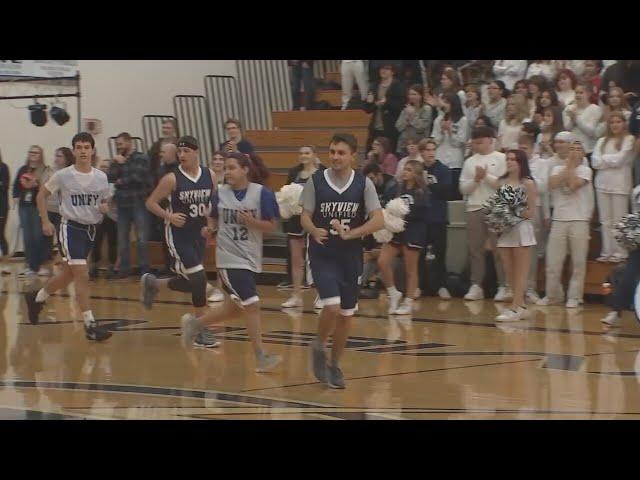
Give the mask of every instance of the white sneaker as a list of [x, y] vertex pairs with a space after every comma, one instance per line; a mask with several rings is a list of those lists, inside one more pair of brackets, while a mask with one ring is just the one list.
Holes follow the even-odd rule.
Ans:
[[283, 308], [292, 308], [303, 307], [303, 300], [300, 296], [294, 295], [288, 299], [288, 300], [281, 304], [282, 309]]
[[519, 306], [516, 311], [518, 315], [518, 320], [522, 319], [526, 319], [530, 317], [531, 315], [531, 311], [526, 308], [527, 307]]
[[599, 321], [603, 323], [611, 326], [615, 326], [616, 325], [620, 322], [621, 318], [617, 311], [612, 311]]
[[470, 288], [466, 295], [464, 297], [465, 300], [472, 300], [472, 301], [485, 299], [484, 298], [484, 294], [483, 289], [479, 286], [475, 284], [473, 284]]
[[398, 291], [396, 291], [396, 292], [392, 294], [388, 294], [388, 300], [389, 304], [388, 309], [388, 314], [394, 314], [397, 309], [398, 309], [399, 303], [402, 298], [402, 293]]
[[610, 256], [606, 255], [600, 255], [596, 260], [596, 262], [599, 262], [604, 263], [609, 262]]
[[512, 321], [517, 320], [518, 312], [514, 310], [510, 309], [506, 309], [501, 313], [495, 317], [495, 320], [499, 322], [502, 321]]
[[38, 276], [50, 276], [51, 274], [50, 270], [44, 267], [41, 267], [39, 271], [37, 273]]
[[525, 296], [527, 301], [532, 304], [536, 304], [540, 299], [539, 295], [537, 293], [534, 289], [528, 289]]
[[404, 303], [403, 301], [402, 305], [395, 309], [395, 311], [391, 312], [392, 314], [399, 315], [411, 315], [413, 312], [413, 302], [409, 299], [405, 298]]
[[578, 308], [579, 304], [579, 301], [576, 299], [569, 299], [566, 304], [566, 308]]
[[536, 304], [538, 306], [542, 306], [559, 305], [563, 302], [556, 300], [550, 299], [549, 297], [545, 296], [545, 297], [537, 301]]
[[438, 290], [438, 294], [441, 299], [445, 300], [449, 300], [452, 298], [450, 293], [447, 289], [443, 287]]
[[313, 306], [314, 311], [321, 311], [323, 307], [320, 304], [320, 300], [319, 296], [316, 296]]
[[416, 299], [421, 297], [422, 296], [422, 292], [420, 288], [418, 288], [415, 290], [414, 297]]
[[499, 287], [497, 292], [494, 298], [494, 301], [501, 302], [511, 301], [513, 297], [511, 290], [507, 287], [501, 286], [503, 287]]
[[208, 302], [214, 303], [218, 302], [222, 302], [224, 299], [224, 293], [218, 288], [213, 287], [213, 292], [208, 298]]

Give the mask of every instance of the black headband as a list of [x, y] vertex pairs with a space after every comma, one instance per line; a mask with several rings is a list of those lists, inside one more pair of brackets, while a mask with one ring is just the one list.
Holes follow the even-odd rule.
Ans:
[[194, 150], [198, 150], [198, 145], [192, 142], [184, 140], [180, 140], [178, 144], [178, 148], [183, 147], [189, 148]]

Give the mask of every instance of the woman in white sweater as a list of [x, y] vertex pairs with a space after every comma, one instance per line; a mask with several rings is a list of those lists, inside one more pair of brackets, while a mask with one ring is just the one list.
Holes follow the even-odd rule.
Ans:
[[579, 83], [575, 90], [575, 100], [565, 108], [563, 115], [563, 121], [565, 129], [572, 132], [576, 138], [581, 142], [583, 146], [588, 158], [590, 158], [597, 140], [597, 128], [603, 113], [598, 105], [590, 103], [590, 98], [591, 92], [590, 87], [583, 83]]
[[607, 130], [608, 119], [610, 114], [613, 112], [618, 112], [623, 114], [627, 122], [629, 121], [631, 115], [631, 111], [624, 95], [623, 89], [619, 87], [611, 87], [605, 97], [606, 104], [602, 108], [602, 117], [597, 129], [596, 135], [600, 137], [604, 136]]
[[[438, 146], [436, 153], [437, 159], [445, 165], [450, 168], [452, 176], [452, 184], [457, 185], [463, 163], [466, 143], [469, 137], [469, 126], [466, 118], [463, 113], [461, 104], [458, 95], [454, 93], [446, 93], [442, 95], [441, 103], [442, 111], [436, 119], [433, 128], [433, 136]], [[456, 189], [452, 189], [452, 200], [462, 199]]]
[[555, 82], [556, 93], [559, 100], [563, 107], [569, 106], [568, 105], [575, 100], [575, 88], [577, 85], [577, 77], [570, 69], [560, 69], [558, 72]]
[[407, 100], [407, 104], [400, 114], [396, 122], [395, 126], [399, 133], [397, 150], [402, 153], [406, 152], [408, 138], [418, 137], [418, 141], [423, 138], [430, 137], [433, 119], [432, 114], [432, 107], [424, 102], [424, 90], [422, 85], [416, 84], [408, 88]]
[[634, 137], [628, 133], [626, 118], [619, 112], [611, 112], [608, 119], [606, 135], [598, 140], [592, 155], [592, 167], [598, 171], [595, 180], [595, 186], [599, 216], [602, 227], [602, 246], [601, 255], [597, 260], [601, 262], [620, 262], [627, 258], [627, 252], [616, 243], [613, 232], [613, 227], [629, 210], [629, 197], [632, 187], [632, 170]]
[[503, 151], [517, 147], [519, 136], [522, 130], [522, 123], [528, 120], [529, 110], [527, 99], [523, 96], [519, 94], [515, 94], [508, 98], [505, 113], [505, 118], [500, 122], [498, 130], [498, 138], [497, 149]]

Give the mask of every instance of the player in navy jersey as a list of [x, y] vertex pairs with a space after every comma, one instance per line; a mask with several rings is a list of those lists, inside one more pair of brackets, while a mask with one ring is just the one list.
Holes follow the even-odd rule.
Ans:
[[269, 372], [282, 361], [281, 356], [267, 354], [263, 349], [261, 336], [259, 298], [257, 292], [255, 274], [262, 272], [262, 246], [263, 234], [274, 230], [279, 216], [278, 204], [273, 193], [264, 186], [250, 181], [253, 166], [248, 156], [238, 152], [229, 153], [225, 161], [225, 184], [219, 187], [212, 199], [211, 218], [217, 229], [216, 252], [216, 266], [223, 283], [223, 288], [233, 302], [225, 302], [223, 308], [198, 316], [187, 314], [182, 318], [182, 331], [183, 345], [189, 348], [193, 339], [202, 328], [240, 314], [244, 314], [250, 339], [256, 358], [256, 372]]
[[[392, 241], [383, 245], [378, 261], [383, 282], [389, 297], [389, 314], [408, 315], [412, 313], [413, 299], [420, 294], [418, 287], [418, 266], [422, 249], [426, 246], [429, 199], [429, 193], [424, 177], [424, 170], [421, 161], [411, 160], [405, 163], [400, 182], [391, 194], [392, 198], [401, 198], [409, 208], [409, 212], [405, 217], [405, 230], [394, 235]], [[402, 251], [406, 279], [405, 286], [405, 302], [400, 306], [398, 305], [403, 294], [394, 286], [393, 265], [393, 260]]]
[[[165, 236], [169, 252], [173, 260], [173, 271], [178, 275], [168, 278], [158, 279], [154, 274], [146, 273], [141, 279], [143, 293], [142, 300], [146, 308], [150, 309], [161, 287], [176, 291], [191, 293], [194, 310], [197, 316], [203, 314], [207, 307], [207, 278], [203, 263], [207, 239], [209, 235], [209, 217], [212, 196], [216, 189], [215, 175], [209, 168], [199, 166], [199, 149], [197, 140], [189, 135], [179, 139], [178, 144], [179, 166], [173, 171], [166, 174], [146, 201], [147, 209], [165, 221]], [[202, 329], [195, 339], [195, 344], [204, 347], [215, 347], [219, 344], [208, 330]], [[168, 210], [163, 209], [159, 204], [160, 200], [170, 198]]]
[[[335, 134], [329, 146], [331, 167], [322, 171], [317, 171], [305, 185], [301, 199], [302, 210], [301, 225], [310, 235], [309, 248], [310, 266], [322, 307], [317, 336], [312, 345], [312, 359], [314, 373], [317, 379], [333, 388], [344, 388], [344, 379], [339, 365], [347, 340], [352, 317], [356, 311], [358, 294], [358, 278], [361, 274], [363, 265], [363, 237], [383, 228], [384, 222], [380, 203], [373, 183], [361, 173], [353, 170], [352, 166], [356, 161], [357, 141], [351, 134]], [[333, 345], [329, 365], [324, 348], [328, 338], [333, 332]]]

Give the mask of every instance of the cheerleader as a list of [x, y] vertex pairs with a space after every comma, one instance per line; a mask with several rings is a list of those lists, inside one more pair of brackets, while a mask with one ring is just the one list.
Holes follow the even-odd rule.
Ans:
[[[423, 163], [416, 161], [409, 161], [405, 166], [401, 183], [397, 186], [394, 197], [401, 197], [408, 205], [410, 210], [405, 219], [406, 223], [404, 231], [395, 235], [391, 242], [383, 245], [378, 261], [383, 283], [387, 290], [389, 302], [388, 314], [410, 315], [412, 311], [413, 301], [418, 292], [418, 266], [420, 259], [420, 253], [426, 246], [427, 233], [426, 229], [428, 201], [428, 189], [424, 179], [424, 172]], [[405, 301], [399, 306], [402, 294], [394, 285], [393, 271], [392, 267], [394, 259], [399, 253], [403, 254], [406, 278], [405, 287]]]

